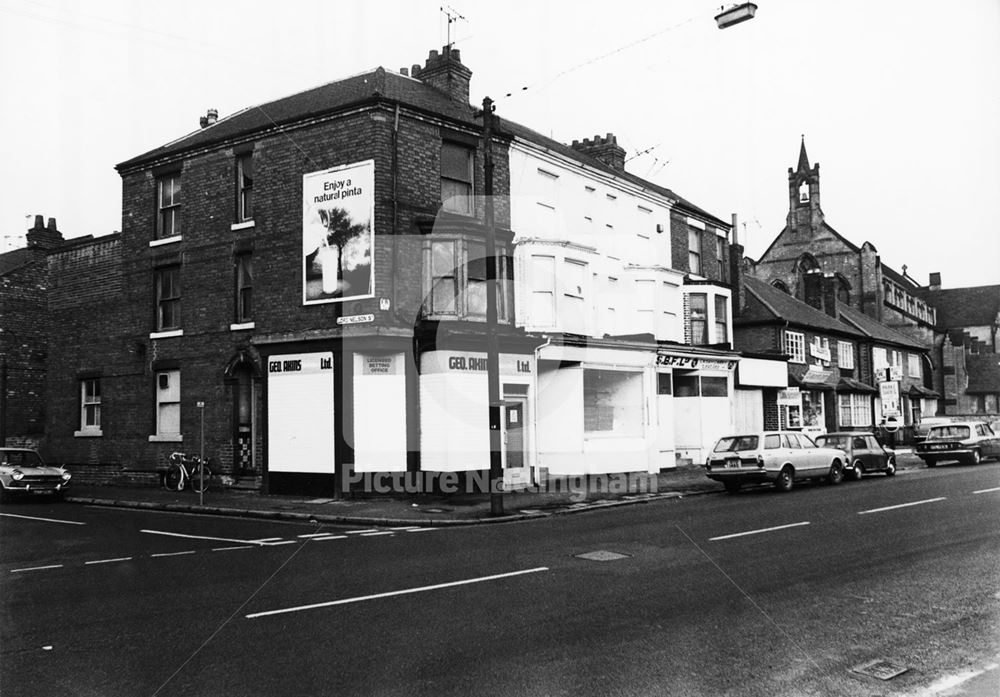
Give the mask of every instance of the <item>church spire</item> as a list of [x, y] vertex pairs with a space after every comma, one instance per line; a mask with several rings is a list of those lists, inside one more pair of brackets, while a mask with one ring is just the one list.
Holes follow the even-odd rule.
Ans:
[[810, 171], [809, 163], [804, 142], [804, 133], [801, 140], [800, 151], [798, 160], [797, 171]]

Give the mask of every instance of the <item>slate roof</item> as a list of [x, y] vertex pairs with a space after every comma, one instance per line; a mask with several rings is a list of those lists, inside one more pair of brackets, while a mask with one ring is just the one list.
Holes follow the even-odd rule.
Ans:
[[876, 342], [884, 343], [927, 351], [930, 347], [883, 324], [853, 307], [838, 304], [838, 314], [840, 319], [862, 332]]
[[[336, 81], [264, 104], [247, 108], [220, 119], [213, 125], [192, 132], [172, 142], [116, 165], [119, 170], [172, 158], [182, 154], [239, 140], [248, 135], [286, 127], [306, 120], [329, 116], [341, 111], [380, 101], [397, 102], [411, 108], [431, 114], [439, 115], [474, 128], [482, 128], [482, 120], [475, 107], [455, 101], [445, 93], [417, 79], [379, 67], [373, 70]], [[730, 224], [714, 216], [671, 191], [627, 172], [615, 169], [588, 155], [505, 118], [500, 115], [498, 132], [510, 134], [550, 149], [601, 171], [624, 179], [676, 201], [680, 208], [705, 218], [719, 227], [728, 228]]]
[[746, 291], [759, 301], [770, 317], [754, 317], [745, 315], [734, 323], [738, 325], [756, 321], [769, 319], [788, 323], [797, 327], [814, 329], [862, 338], [867, 336], [857, 329], [832, 317], [827, 314], [755, 277], [745, 276], [744, 281]]
[[121, 163], [116, 168], [121, 169], [221, 143], [254, 133], [289, 125], [309, 119], [333, 114], [341, 110], [377, 100], [397, 101], [412, 108], [444, 116], [471, 125], [477, 124], [474, 107], [454, 101], [446, 94], [416, 79], [379, 68], [339, 80], [264, 104], [250, 107], [220, 119], [213, 125], [192, 132], [172, 142]]
[[0, 276], [5, 275], [31, 262], [34, 259], [36, 252], [28, 248], [21, 248], [0, 254]]
[[968, 386], [965, 392], [974, 394], [989, 393], [1000, 393], [1000, 354], [992, 353], [983, 354], [966, 354], [966, 365], [968, 376]]
[[929, 304], [937, 309], [937, 326], [947, 329], [980, 326], [989, 326], [996, 322], [1000, 311], [1000, 285], [932, 290], [922, 287], [915, 294]]

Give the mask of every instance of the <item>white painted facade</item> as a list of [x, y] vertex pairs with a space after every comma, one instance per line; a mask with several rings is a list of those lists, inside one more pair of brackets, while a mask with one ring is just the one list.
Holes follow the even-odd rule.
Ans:
[[510, 148], [511, 227], [514, 233], [515, 321], [526, 330], [551, 337], [537, 352], [537, 385], [534, 395], [535, 441], [534, 466], [552, 475], [646, 472], [654, 473], [683, 461], [701, 462], [717, 438], [733, 429], [736, 352], [691, 346], [691, 302], [702, 302], [703, 344], [732, 342], [731, 291], [724, 285], [696, 281], [696, 285], [685, 285], [685, 272], [672, 268], [671, 213], [674, 202], [669, 197], [529, 142], [515, 139]]

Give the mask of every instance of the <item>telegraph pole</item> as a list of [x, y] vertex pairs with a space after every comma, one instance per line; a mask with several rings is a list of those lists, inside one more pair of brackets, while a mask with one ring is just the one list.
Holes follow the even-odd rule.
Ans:
[[487, 292], [486, 305], [487, 316], [486, 327], [490, 454], [490, 473], [489, 478], [491, 515], [503, 515], [503, 474], [501, 456], [501, 412], [498, 345], [497, 338], [497, 266], [493, 196], [493, 163], [492, 146], [494, 105], [488, 96], [483, 99], [484, 202]]

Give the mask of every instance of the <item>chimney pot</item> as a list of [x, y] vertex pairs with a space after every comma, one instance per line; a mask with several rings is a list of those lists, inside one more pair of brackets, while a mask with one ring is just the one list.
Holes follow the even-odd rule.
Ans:
[[437, 59], [439, 54], [437, 50], [433, 49], [429, 51], [428, 61], [433, 61]]
[[57, 231], [57, 227], [56, 218], [50, 217], [48, 220], [47, 229], [51, 231]]
[[461, 62], [460, 55], [460, 50], [458, 49], [451, 49], [450, 53], [452, 58], [457, 62]]
[[415, 78], [417, 77], [422, 67], [418, 64], [413, 64], [411, 67], [411, 76]]
[[217, 109], [211, 108], [207, 110], [207, 116], [209, 125], [215, 124], [218, 119], [218, 113]]
[[406, 76], [408, 76], [408, 68], [404, 67], [401, 67], [399, 71], [401, 75]]
[[200, 129], [201, 128], [206, 128], [208, 125], [208, 120], [206, 116], [201, 116], [199, 120]]
[[33, 229], [40, 230], [44, 229], [44, 219], [42, 215], [35, 215], [35, 219]]

